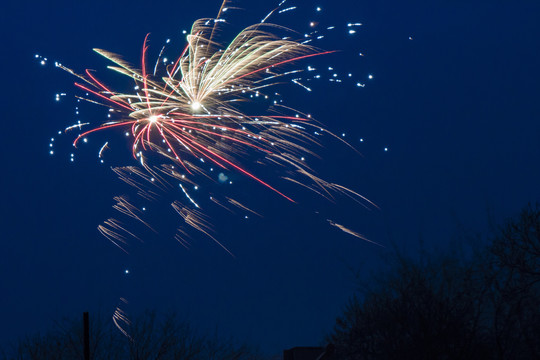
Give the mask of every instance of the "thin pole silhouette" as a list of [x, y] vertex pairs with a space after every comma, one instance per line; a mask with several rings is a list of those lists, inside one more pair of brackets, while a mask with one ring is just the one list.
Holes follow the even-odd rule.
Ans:
[[89, 342], [90, 338], [89, 329], [89, 313], [84, 311], [83, 316], [83, 326], [84, 330], [83, 334], [84, 348], [84, 359], [86, 360], [90, 360], [90, 346]]

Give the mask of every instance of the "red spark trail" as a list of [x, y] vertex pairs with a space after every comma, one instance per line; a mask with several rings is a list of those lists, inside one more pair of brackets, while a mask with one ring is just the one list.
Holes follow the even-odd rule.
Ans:
[[[291, 202], [296, 203], [293, 199], [285, 195], [273, 187], [257, 177], [240, 167], [216, 153], [205, 147], [195, 142], [192, 143], [192, 144], [203, 149], [205, 151], [211, 154], [221, 160], [230, 165], [247, 176], [251, 178], [272, 190]], [[219, 165], [221, 165], [214, 159], [206, 155], [207, 158], [212, 161]]]
[[111, 102], [130, 111], [130, 112], [133, 111], [133, 108], [127, 106], [101, 94], [88, 88], [83, 85], [79, 84], [80, 83], [75, 82], [74, 85], [93, 94]]

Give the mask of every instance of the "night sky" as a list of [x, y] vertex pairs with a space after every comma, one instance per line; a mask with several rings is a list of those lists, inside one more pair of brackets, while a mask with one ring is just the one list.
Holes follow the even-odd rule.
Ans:
[[[326, 64], [354, 75], [355, 81], [336, 84], [321, 80], [310, 93], [290, 83], [282, 87], [288, 104], [308, 112], [355, 147], [361, 155], [327, 136], [317, 150], [323, 160], [312, 160], [319, 176], [360, 192], [380, 208], [366, 208], [342, 198], [332, 204], [273, 178], [271, 166], [260, 176], [272, 179], [299, 203], [293, 204], [239, 174], [225, 191], [243, 196], [263, 217], [236, 217], [210, 210], [217, 238], [234, 253], [234, 257], [204, 236], [194, 236], [188, 251], [172, 238], [180, 218], [161, 213], [163, 203], [149, 204], [150, 215], [160, 232], [133, 243], [127, 256], [98, 233], [95, 227], [114, 214], [112, 196], [133, 192], [112, 173], [110, 165], [134, 165], [128, 146], [119, 136], [103, 165], [97, 157], [101, 139], [77, 150], [75, 163], [69, 162], [73, 135], [56, 133], [75, 121], [73, 76], [54, 68], [54, 60], [80, 71], [90, 67], [107, 79], [106, 61], [90, 50], [96, 47], [122, 54], [127, 61], [138, 64], [143, 39], [148, 32], [152, 51], [157, 52], [168, 37], [181, 48], [183, 33], [196, 18], [216, 16], [220, 0], [180, 1], [106, 1], [76, 2], [64, 1], [9, 3], [0, 14], [2, 33], [2, 156], [2, 232], [0, 246], [0, 346], [24, 336], [52, 328], [55, 320], [85, 312], [112, 314], [122, 296], [129, 300], [128, 313], [135, 315], [146, 309], [175, 312], [203, 331], [213, 331], [258, 345], [266, 354], [276, 354], [289, 347], [318, 345], [358, 285], [356, 275], [367, 281], [381, 265], [381, 255], [395, 247], [411, 255], [418, 251], [420, 242], [430, 249], [448, 250], [453, 240], [465, 234], [489, 234], [490, 221], [496, 224], [515, 214], [528, 202], [540, 201], [540, 3], [530, 0], [426, 1], [288, 1], [299, 9], [274, 20], [303, 33], [313, 20], [336, 25], [335, 35], [321, 45], [340, 52], [298, 66]], [[238, 0], [237, 16], [245, 26], [258, 21], [279, 2]], [[386, 247], [370, 244], [328, 225], [327, 218], [344, 225]], [[88, 104], [81, 107], [80, 117], [88, 121], [104, 112]], [[347, 34], [347, 22], [362, 22], [356, 34]], [[41, 66], [34, 54], [48, 57], [47, 66]], [[55, 155], [49, 155], [50, 137], [55, 137]], [[56, 103], [55, 93], [68, 94]], [[186, 201], [180, 192], [170, 195]], [[317, 19], [316, 6], [323, 10]]]

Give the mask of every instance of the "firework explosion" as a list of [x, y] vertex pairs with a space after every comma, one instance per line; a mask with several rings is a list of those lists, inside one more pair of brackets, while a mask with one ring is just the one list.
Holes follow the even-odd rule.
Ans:
[[[292, 203], [295, 199], [249, 170], [250, 166], [244, 159], [255, 155], [257, 162], [285, 168], [286, 174], [281, 178], [309, 189], [326, 198], [332, 199], [335, 193], [344, 194], [364, 203], [366, 199], [357, 193], [337, 184], [328, 182], [316, 176], [305, 162], [305, 155], [317, 156], [311, 149], [318, 144], [317, 137], [324, 133], [332, 135], [307, 114], [288, 107], [277, 101], [257, 115], [247, 113], [243, 108], [255, 98], [269, 99], [268, 90], [287, 79], [309, 91], [299, 74], [305, 71], [290, 67], [306, 58], [329, 54], [333, 51], [321, 51], [312, 45], [313, 40], [324, 37], [315, 31], [302, 37], [290, 30], [265, 22], [275, 12], [281, 13], [294, 9], [282, 7], [284, 1], [261, 21], [242, 30], [226, 45], [217, 38], [226, 22], [221, 17], [228, 7], [224, 0], [216, 18], [196, 20], [187, 36], [187, 44], [174, 62], [162, 58], [164, 46], [153, 67], [148, 65], [148, 34], [143, 43], [140, 71], [112, 53], [98, 48], [93, 50], [113, 63], [109, 69], [121, 74], [134, 83], [133, 93], [117, 92], [89, 70], [79, 74], [61, 64], [55, 64], [80, 79], [74, 84], [89, 95], [80, 99], [108, 107], [111, 120], [80, 134], [74, 141], [74, 146], [91, 134], [100, 131], [122, 129], [131, 140], [132, 155], [141, 165], [112, 168], [119, 178], [137, 189], [139, 195], [145, 199], [155, 199], [157, 189], [162, 189], [172, 182], [177, 182], [188, 201], [173, 201], [171, 206], [181, 217], [185, 225], [209, 237], [228, 250], [212, 236], [211, 224], [199, 205], [188, 192], [188, 188], [197, 188], [197, 178], [214, 179], [209, 173], [209, 165], [221, 170], [236, 172], [269, 189]], [[128, 237], [137, 237], [117, 220], [109, 219], [97, 228], [107, 238], [124, 250]], [[141, 211], [124, 197], [116, 197], [114, 209], [152, 229], [142, 218]], [[224, 208], [234, 207], [250, 212], [255, 212], [234, 199], [226, 197], [222, 201], [211, 195], [211, 201]], [[181, 227], [176, 238], [187, 247], [186, 231]], [[81, 129], [85, 124], [78, 123], [65, 130]], [[340, 229], [356, 236], [360, 235], [339, 225]], [[99, 151], [99, 158], [108, 147], [106, 142]]]

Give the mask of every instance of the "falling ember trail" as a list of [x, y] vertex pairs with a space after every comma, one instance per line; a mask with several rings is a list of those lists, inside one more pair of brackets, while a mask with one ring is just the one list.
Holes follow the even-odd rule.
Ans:
[[[151, 35], [145, 35], [142, 45], [139, 70], [114, 53], [99, 49], [93, 50], [113, 64], [107, 68], [124, 76], [130, 85], [135, 83], [132, 92], [120, 92], [99, 77], [96, 71], [85, 70], [81, 75], [60, 64], [56, 65], [77, 78], [75, 86], [86, 93], [80, 99], [109, 108], [108, 121], [80, 132], [73, 142], [74, 146], [97, 132], [122, 129], [130, 145], [132, 157], [140, 164], [137, 171], [135, 167], [113, 168], [122, 180], [135, 187], [143, 199], [155, 199], [165, 188], [180, 189], [183, 193], [182, 201], [174, 200], [173, 209], [183, 217], [186, 225], [212, 238], [210, 227], [202, 219], [202, 209], [206, 206], [199, 196], [193, 197], [187, 190], [202, 178], [216, 182], [212, 166], [241, 174], [295, 204], [294, 198], [281, 190], [276, 181], [286, 181], [308, 189], [325, 198], [332, 200], [335, 193], [344, 194], [370, 206], [374, 205], [356, 192], [321, 179], [312, 170], [304, 159], [317, 157], [313, 147], [320, 145], [318, 137], [324, 134], [338, 138], [305, 113], [284, 104], [279, 94], [271, 89], [286, 83], [298, 85], [310, 93], [313, 87], [307, 82], [321, 76], [309, 74], [317, 68], [305, 65], [306, 60], [329, 55], [338, 51], [318, 49], [310, 43], [324, 37], [318, 30], [304, 35], [267, 22], [273, 16], [294, 11], [296, 6], [284, 7], [284, 0], [259, 22], [243, 29], [230, 41], [222, 41], [228, 1], [223, 1], [215, 19], [197, 19], [186, 37], [188, 44], [180, 47], [179, 55], [172, 56], [173, 61], [167, 61], [168, 48], [163, 46], [154, 65], [149, 68], [148, 53]], [[128, 238], [137, 238], [120, 221], [110, 218], [97, 229], [124, 252]], [[144, 224], [153, 230], [135, 207], [119, 196], [115, 209], [121, 213]], [[280, 170], [280, 175], [268, 180], [262, 176], [262, 165], [254, 169], [256, 163]], [[349, 234], [367, 241], [363, 236], [341, 225], [328, 220], [331, 225]], [[255, 101], [263, 102], [265, 111], [253, 114], [247, 111]], [[229, 204], [257, 214], [237, 201], [224, 196]], [[65, 130], [80, 130], [91, 123], [77, 123]], [[102, 163], [105, 150], [111, 148], [108, 141], [98, 151]], [[361, 23], [349, 22], [348, 28], [359, 28]], [[211, 203], [222, 206], [223, 202], [211, 197]]]

